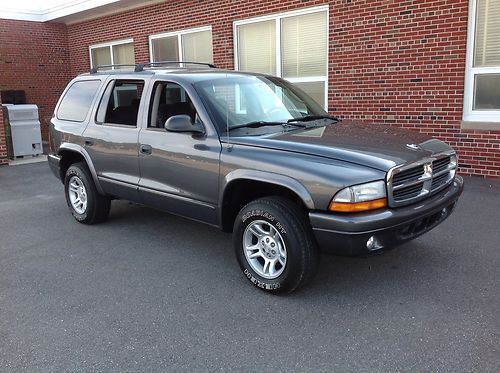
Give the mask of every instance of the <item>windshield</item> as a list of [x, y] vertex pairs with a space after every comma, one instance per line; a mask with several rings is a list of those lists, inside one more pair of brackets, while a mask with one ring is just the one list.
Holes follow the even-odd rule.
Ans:
[[219, 78], [197, 82], [194, 86], [202, 97], [221, 132], [242, 126], [248, 123], [286, 123], [290, 120], [302, 118], [306, 116], [322, 116], [327, 114], [315, 101], [300, 89], [279, 78], [261, 76], [243, 75], [236, 76], [232, 75], [221, 75]]

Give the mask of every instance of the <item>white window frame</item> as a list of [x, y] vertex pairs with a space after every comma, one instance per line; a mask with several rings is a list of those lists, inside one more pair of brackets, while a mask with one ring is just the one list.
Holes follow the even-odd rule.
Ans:
[[[89, 56], [91, 68], [92, 68], [96, 67], [93, 65], [92, 56], [92, 50], [95, 49], [99, 48], [108, 47], [110, 51], [111, 63], [114, 66], [113, 46], [132, 43], [133, 44], [134, 44], [134, 40], [135, 39], [131, 38], [130, 39], [126, 39], [115, 41], [97, 44], [91, 45], [89, 47]], [[116, 69], [113, 66], [112, 69]], [[134, 59], [135, 61], [135, 57], [134, 55]], [[135, 48], [134, 51], [135, 53]]]
[[313, 76], [307, 77], [283, 78], [292, 83], [324, 82], [325, 92], [325, 101], [323, 106], [325, 110], [328, 110], [328, 96], [329, 50], [328, 46], [329, 34], [329, 5], [303, 9], [258, 17], [244, 20], [234, 21], [233, 26], [234, 61], [235, 70], [239, 70], [238, 39], [238, 26], [266, 21], [270, 21], [274, 20], [276, 24], [275, 28], [276, 30], [276, 53], [275, 57], [276, 69], [276, 75], [282, 78], [281, 43], [281, 20], [285, 18], [304, 15], [326, 11], [327, 23], [326, 25], [327, 29], [326, 66], [326, 72], [325, 76]]
[[[184, 57], [183, 56], [182, 40], [182, 36], [187, 34], [210, 31], [212, 33], [212, 26], [205, 26], [201, 27], [183, 30], [150, 35], [149, 38], [149, 46], [150, 62], [161, 62], [159, 61], [154, 61], [152, 42], [153, 40], [158, 39], [169, 37], [177, 36], [178, 47], [178, 51], [179, 61], [183, 61]], [[212, 42], [212, 54], [213, 52], [213, 40]]]
[[481, 129], [482, 127], [475, 124], [468, 124], [468, 122], [482, 122], [488, 125], [483, 129], [500, 129], [500, 110], [473, 110], [474, 91], [475, 75], [480, 74], [496, 73], [500, 74], [500, 66], [496, 67], [474, 67], [474, 49], [476, 20], [477, 0], [469, 0], [468, 31], [467, 40], [466, 63], [466, 68], [464, 86], [463, 122], [461, 127], [468, 128], [474, 128]]

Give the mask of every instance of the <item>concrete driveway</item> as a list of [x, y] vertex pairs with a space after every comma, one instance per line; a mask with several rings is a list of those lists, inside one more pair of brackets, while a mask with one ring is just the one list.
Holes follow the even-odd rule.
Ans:
[[500, 182], [467, 178], [465, 191], [455, 213], [437, 229], [398, 249], [372, 258], [344, 258], [323, 255], [318, 277], [306, 289], [288, 296], [270, 296], [250, 286], [239, 270], [231, 248], [230, 236], [210, 227], [122, 201], [113, 201], [110, 219], [102, 225], [87, 226], [76, 223], [66, 207], [62, 185], [53, 177], [45, 163], [0, 168], [0, 371], [14, 372], [75, 371], [239, 371], [252, 372], [291, 371], [386, 372], [390, 371], [445, 372], [491, 372], [499, 370], [500, 256]]

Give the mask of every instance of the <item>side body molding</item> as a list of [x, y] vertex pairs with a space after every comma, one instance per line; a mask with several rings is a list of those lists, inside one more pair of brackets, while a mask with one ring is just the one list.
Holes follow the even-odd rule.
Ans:
[[273, 184], [287, 188], [299, 196], [306, 207], [310, 210], [314, 210], [314, 202], [309, 192], [304, 185], [295, 179], [284, 175], [263, 171], [248, 169], [237, 169], [227, 174], [224, 178], [220, 189], [221, 191], [219, 206], [222, 206], [224, 195], [227, 187], [233, 182], [237, 180], [250, 180], [263, 182]]
[[96, 187], [100, 194], [105, 194], [99, 182], [95, 168], [91, 159], [87, 151], [80, 145], [72, 143], [66, 142], [61, 144], [58, 150], [58, 155], [60, 155], [62, 151], [66, 151], [64, 150], [75, 152], [81, 154], [84, 158], [90, 171]]

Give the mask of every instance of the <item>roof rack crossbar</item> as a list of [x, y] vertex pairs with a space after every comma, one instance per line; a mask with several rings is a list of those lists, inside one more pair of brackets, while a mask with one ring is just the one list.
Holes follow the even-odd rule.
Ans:
[[167, 65], [171, 64], [175, 64], [182, 65], [180, 64], [201, 65], [206, 66], [212, 68], [216, 68], [215, 64], [203, 62], [189, 61], [179, 61], [169, 60], [167, 61], [161, 61], [149, 62], [141, 64], [142, 66], [147, 67], [153, 67]]
[[182, 65], [180, 64], [201, 65], [206, 66], [212, 68], [216, 68], [215, 64], [209, 63], [190, 61], [158, 61], [156, 62], [150, 62], [135, 64], [116, 64], [100, 65], [93, 67], [90, 71], [91, 74], [96, 74], [100, 69], [113, 68], [111, 69], [126, 67], [133, 67], [135, 72], [140, 72], [144, 70], [144, 67], [155, 67], [173, 64]]
[[111, 68], [116, 68], [129, 67], [133, 67], [135, 72], [138, 72], [143, 71], [143, 66], [140, 64], [110, 64], [106, 65], [99, 65], [95, 67], [93, 67], [90, 71], [91, 75], [97, 73], [100, 69]]

